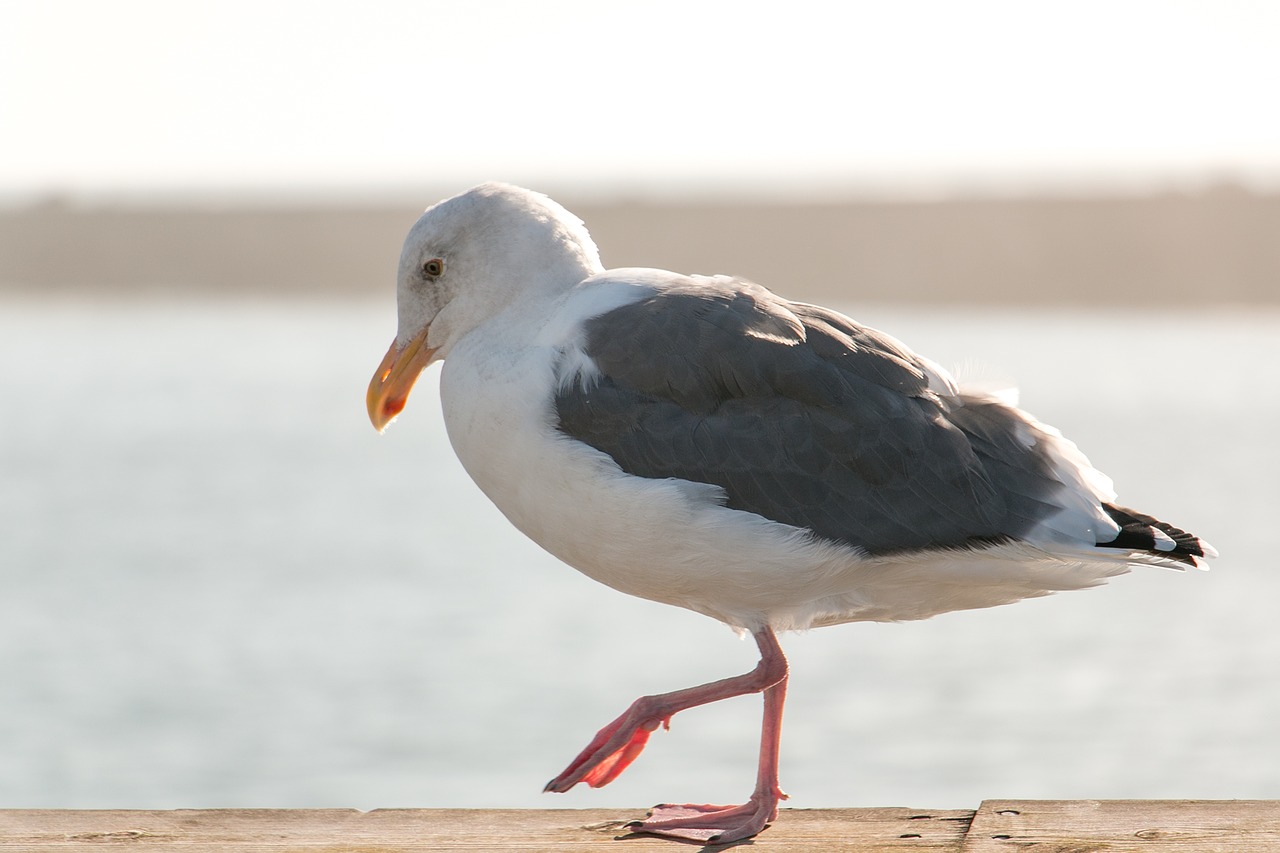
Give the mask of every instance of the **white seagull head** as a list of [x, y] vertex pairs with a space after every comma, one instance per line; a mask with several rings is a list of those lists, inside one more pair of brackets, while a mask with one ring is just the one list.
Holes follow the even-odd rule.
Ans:
[[381, 432], [401, 411], [418, 376], [429, 364], [446, 357], [449, 349], [461, 337], [486, 320], [515, 305], [523, 295], [545, 295], [548, 290], [563, 290], [603, 270], [597, 249], [582, 221], [547, 196], [511, 185], [489, 182], [427, 208], [407, 235], [398, 266], [398, 333], [372, 380], [367, 393], [367, 407], [372, 424]]

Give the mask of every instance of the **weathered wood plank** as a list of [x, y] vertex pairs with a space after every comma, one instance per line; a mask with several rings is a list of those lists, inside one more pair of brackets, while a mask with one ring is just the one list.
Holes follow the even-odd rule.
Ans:
[[[563, 853], [612, 849], [616, 853], [672, 852], [691, 848], [671, 841], [627, 834], [622, 825], [642, 815], [644, 810], [530, 810], [428, 809], [359, 811], [338, 809], [308, 810], [229, 809], [157, 811], [105, 810], [0, 810], [0, 851], [80, 851], [110, 849], [191, 853], [319, 853], [403, 853], [423, 851], [555, 851]], [[958, 853], [973, 812], [876, 808], [864, 809], [784, 810], [775, 824], [751, 843], [755, 849], [904, 853], [908, 851]]]
[[1098, 801], [1052, 801], [991, 800], [981, 804], [963, 847], [963, 853], [1010, 853], [1031, 848], [1040, 853], [1082, 853], [1105, 850], [1109, 853], [1251, 853], [1280, 851], [1280, 801], [1168, 801], [1134, 800]]
[[[552, 850], [573, 853], [608, 850], [637, 853], [691, 849], [688, 845], [628, 834], [623, 825], [643, 810], [538, 810], [422, 809], [361, 811], [338, 809], [306, 810], [229, 809], [157, 811], [113, 810], [0, 810], [0, 851], [80, 851], [109, 849], [187, 853], [403, 853], [423, 851], [517, 851]], [[1040, 853], [1248, 853], [1280, 850], [1280, 801], [1042, 801], [994, 800], [985, 802], [976, 813], [965, 810], [856, 809], [784, 810], [776, 824], [750, 843], [760, 851], [845, 851], [863, 853], [1005, 853], [1032, 848]]]

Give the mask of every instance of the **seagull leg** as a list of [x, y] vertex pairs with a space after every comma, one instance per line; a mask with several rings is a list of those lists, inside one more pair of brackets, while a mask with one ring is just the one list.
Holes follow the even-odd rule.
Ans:
[[750, 673], [687, 689], [638, 699], [624, 714], [603, 728], [566, 769], [546, 786], [545, 791], [565, 792], [580, 781], [599, 788], [616, 778], [641, 752], [651, 732], [660, 726], [667, 727], [676, 712], [726, 698], [761, 691], [764, 695], [764, 713], [756, 788], [747, 803], [739, 806], [721, 806], [704, 804], [656, 805], [646, 820], [627, 825], [633, 831], [704, 842], [730, 842], [755, 835], [776, 817], [779, 801], [787, 797], [778, 786], [778, 761], [782, 716], [788, 671], [787, 662], [772, 630], [768, 626], [753, 633], [761, 653], [761, 661]]
[[756, 786], [747, 803], [736, 806], [721, 806], [698, 804], [660, 805], [653, 808], [646, 820], [633, 822], [626, 827], [632, 831], [706, 843], [727, 843], [751, 837], [760, 832], [777, 817], [778, 804], [788, 796], [780, 789], [778, 778], [781, 723], [787, 680], [785, 674], [781, 680], [764, 691], [764, 712]]

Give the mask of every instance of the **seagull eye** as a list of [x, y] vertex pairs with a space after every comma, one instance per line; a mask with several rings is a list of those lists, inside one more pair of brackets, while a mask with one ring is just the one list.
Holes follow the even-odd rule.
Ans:
[[422, 269], [425, 276], [432, 278], [436, 278], [443, 274], [445, 267], [444, 259], [438, 258], [434, 258], [424, 262]]

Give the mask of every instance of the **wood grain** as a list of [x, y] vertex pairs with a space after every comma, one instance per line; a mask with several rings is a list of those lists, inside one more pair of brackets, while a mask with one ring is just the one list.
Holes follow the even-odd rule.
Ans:
[[1047, 801], [989, 800], [980, 806], [961, 853], [1011, 853], [1030, 849], [1040, 853], [1084, 853], [1091, 850], [1112, 853], [1240, 853], [1280, 851], [1280, 801], [1205, 801], [1093, 800]]
[[[185, 853], [247, 853], [251, 851], [305, 853], [402, 853], [406, 851], [552, 851], [570, 853], [611, 849], [620, 853], [689, 850], [694, 846], [628, 833], [623, 824], [644, 815], [644, 810], [480, 810], [426, 809], [361, 811], [336, 809], [312, 810], [219, 810], [131, 811], [0, 810], [0, 851], [81, 851], [96, 850], [181, 851]], [[870, 851], [958, 851], [974, 812], [878, 808], [866, 809], [785, 810], [776, 824], [750, 843], [757, 850]]]
[[[645, 853], [726, 847], [692, 845], [629, 833], [624, 824], [642, 815], [644, 810], [557, 810], [417, 809], [362, 811], [342, 809], [295, 810], [226, 809], [218, 810], [0, 810], [0, 851], [142, 851], [170, 853], [403, 853], [413, 851], [527, 851]], [[871, 853], [1011, 853], [1028, 850], [1044, 853], [1257, 853], [1280, 850], [1280, 801], [1055, 801], [989, 800], [974, 811], [889, 808], [783, 810], [777, 822], [758, 837], [738, 844], [762, 851], [821, 851]]]

